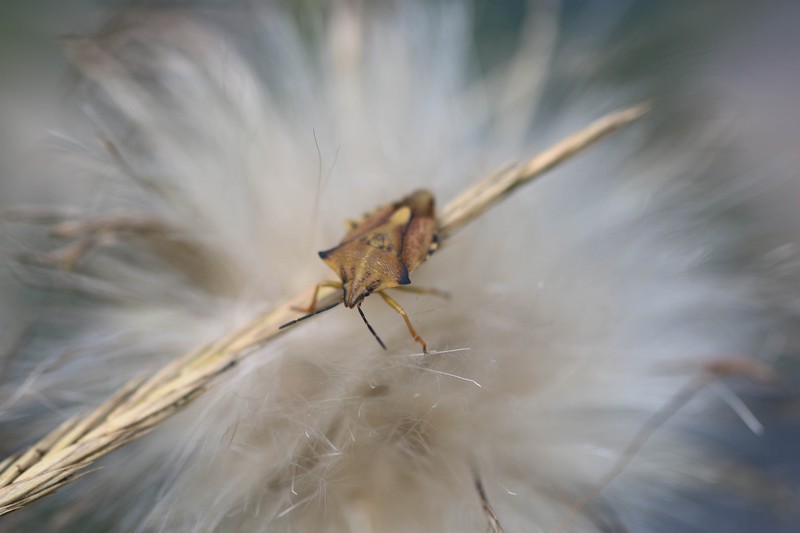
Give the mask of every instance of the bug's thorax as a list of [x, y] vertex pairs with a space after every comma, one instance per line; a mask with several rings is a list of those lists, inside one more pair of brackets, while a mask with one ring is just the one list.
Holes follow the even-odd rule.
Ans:
[[340, 246], [320, 254], [327, 265], [338, 274], [342, 282], [343, 292], [343, 299], [345, 306], [351, 308], [358, 304], [368, 294], [410, 283], [408, 270], [404, 264], [398, 260], [396, 252], [385, 247], [376, 246], [368, 241], [372, 236], [366, 236], [344, 246]]
[[318, 252], [320, 257], [339, 277], [342, 283], [326, 282], [317, 285], [310, 306], [305, 310], [307, 314], [282, 326], [287, 327], [336, 306], [338, 302], [317, 311], [316, 305], [319, 288], [323, 286], [342, 286], [342, 301], [347, 308], [356, 308], [370, 331], [382, 347], [386, 347], [368, 321], [360, 306], [361, 302], [372, 293], [379, 293], [385, 302], [403, 317], [411, 334], [422, 347], [423, 353], [427, 353], [426, 344], [416, 332], [402, 307], [383, 291], [411, 283], [409, 275], [438, 248], [438, 224], [436, 219], [434, 197], [428, 190], [417, 190], [399, 201], [383, 206], [355, 221], [348, 222], [348, 231], [338, 246]]
[[368, 294], [410, 283], [409, 273], [414, 270], [427, 258], [436, 234], [433, 197], [429, 192], [421, 190], [415, 192], [398, 202], [380, 208], [360, 221], [352, 223], [352, 227], [338, 246], [319, 252], [320, 257], [341, 278], [344, 305], [349, 308], [356, 307]]

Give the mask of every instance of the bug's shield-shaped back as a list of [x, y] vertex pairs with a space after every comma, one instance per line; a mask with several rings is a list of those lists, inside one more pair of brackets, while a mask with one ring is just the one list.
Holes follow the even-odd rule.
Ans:
[[320, 256], [329, 267], [340, 276], [343, 284], [345, 306], [353, 308], [369, 293], [410, 283], [409, 270], [400, 258], [405, 233], [411, 219], [411, 210], [407, 205], [394, 210], [377, 225], [372, 222], [370, 231], [358, 232], [354, 228], [355, 237], [330, 250], [319, 252]]
[[408, 272], [414, 271], [421, 263], [425, 261], [430, 253], [432, 253], [432, 245], [434, 242], [437, 223], [435, 219], [431, 217], [413, 217], [409, 223], [403, 241], [403, 247], [400, 258], [402, 263], [406, 266]]

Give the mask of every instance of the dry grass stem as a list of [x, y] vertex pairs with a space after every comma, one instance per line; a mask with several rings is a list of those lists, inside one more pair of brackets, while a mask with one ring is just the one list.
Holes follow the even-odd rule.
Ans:
[[440, 235], [443, 239], [450, 236], [470, 221], [476, 218], [489, 208], [510, 194], [520, 186], [526, 184], [628, 124], [638, 119], [650, 110], [651, 104], [643, 103], [607, 115], [522, 164], [507, 167], [477, 182], [463, 192], [443, 208], [439, 216], [440, 228]]
[[488, 500], [481, 478], [475, 472], [474, 479], [475, 487], [481, 502], [482, 509], [486, 518], [489, 532], [492, 533], [505, 533], [495, 512]]
[[[87, 468], [96, 460], [117, 448], [145, 434], [204, 392], [213, 380], [230, 369], [260, 345], [284, 332], [279, 326], [298, 316], [292, 308], [306, 306], [313, 292], [313, 286], [275, 309], [257, 316], [245, 326], [210, 344], [181, 356], [148, 378], [133, 380], [88, 415], [73, 417], [25, 451], [0, 462], [0, 515], [13, 511], [54, 491], [88, 472]], [[563, 162], [646, 113], [649, 108], [645, 103], [606, 116], [555, 145], [524, 164], [508, 168], [482, 179], [443, 208], [440, 218], [442, 236], [449, 236], [520, 186]], [[104, 233], [120, 229], [106, 225], [96, 226], [87, 225], [60, 227], [69, 234]], [[328, 305], [340, 297], [337, 290], [323, 286], [317, 306]], [[144, 224], [136, 227], [139, 233], [152, 231], [152, 225]]]
[[552, 533], [559, 533], [565, 530], [578, 514], [583, 512], [587, 505], [607, 486], [623, 472], [657, 430], [671, 418], [699, 392], [714, 381], [732, 377], [737, 377], [766, 385], [775, 385], [780, 383], [776, 373], [769, 367], [759, 362], [742, 358], [719, 358], [706, 363], [701, 370], [700, 374], [676, 393], [667, 404], [653, 414], [639, 429], [609, 470], [572, 503], [570, 507], [560, 518]]

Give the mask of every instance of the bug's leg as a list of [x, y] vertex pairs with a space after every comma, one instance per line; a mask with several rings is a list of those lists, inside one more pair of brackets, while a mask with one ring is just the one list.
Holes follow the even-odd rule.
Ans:
[[430, 295], [438, 297], [449, 300], [451, 295], [448, 292], [436, 289], [412, 286], [399, 286], [391, 288], [395, 290], [417, 294]]
[[408, 328], [410, 333], [414, 338], [422, 347], [424, 354], [427, 354], [427, 346], [424, 340], [421, 338], [412, 325], [408, 316], [404, 309], [393, 299], [382, 291], [377, 293], [383, 298], [386, 303], [402, 316]]
[[317, 284], [314, 290], [311, 302], [309, 306], [305, 308], [297, 307], [292, 307], [293, 310], [306, 314], [313, 313], [316, 309], [316, 304], [318, 300], [319, 289], [323, 287], [342, 288], [342, 282], [330, 281], [324, 281], [318, 284]]

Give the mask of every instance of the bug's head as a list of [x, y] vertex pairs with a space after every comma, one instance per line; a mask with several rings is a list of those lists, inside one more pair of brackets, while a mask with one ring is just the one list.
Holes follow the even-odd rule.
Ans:
[[342, 282], [344, 305], [349, 308], [355, 307], [369, 294], [401, 285], [408, 285], [410, 281], [407, 267], [402, 263], [396, 253], [367, 246], [355, 246], [341, 245], [333, 249], [319, 252], [321, 258], [340, 278]]
[[360, 276], [342, 276], [343, 300], [345, 306], [349, 308], [355, 307], [365, 298], [373, 292], [377, 292], [400, 285], [406, 285], [410, 283], [407, 272], [404, 271], [401, 276], [387, 276], [386, 272], [379, 268], [365, 272]]
[[353, 308], [372, 292], [369, 288], [362, 289], [355, 287], [353, 281], [343, 284], [342, 288], [343, 292], [343, 299], [344, 305], [348, 308]]

